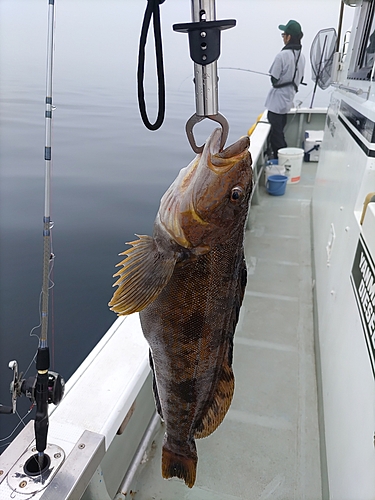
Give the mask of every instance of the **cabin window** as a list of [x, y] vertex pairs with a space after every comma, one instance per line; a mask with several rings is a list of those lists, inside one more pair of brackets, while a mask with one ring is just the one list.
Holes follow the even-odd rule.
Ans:
[[351, 67], [348, 77], [352, 79], [363, 80], [370, 80], [371, 74], [375, 59], [375, 18], [374, 14], [375, 8], [375, 1], [365, 1], [362, 5], [362, 10], [360, 18], [359, 27], [354, 45], [353, 50], [356, 55], [353, 59]]

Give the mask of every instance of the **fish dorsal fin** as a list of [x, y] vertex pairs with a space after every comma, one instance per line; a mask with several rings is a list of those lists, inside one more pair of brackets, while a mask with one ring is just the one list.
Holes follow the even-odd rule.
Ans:
[[137, 235], [139, 239], [128, 243], [132, 248], [126, 250], [119, 255], [127, 255], [127, 257], [115, 267], [122, 266], [124, 267], [113, 276], [119, 276], [119, 278], [113, 286], [119, 286], [109, 304], [110, 308], [119, 315], [127, 315], [135, 312], [139, 312], [153, 302], [172, 276], [177, 258], [176, 254], [172, 251], [167, 251], [159, 248], [154, 238], [146, 235]]
[[234, 389], [234, 377], [232, 369], [227, 362], [223, 365], [220, 377], [218, 381], [215, 393], [211, 404], [203, 415], [201, 419], [196, 425], [194, 437], [197, 439], [206, 437], [216, 430], [223, 420], [230, 406], [233, 397]]

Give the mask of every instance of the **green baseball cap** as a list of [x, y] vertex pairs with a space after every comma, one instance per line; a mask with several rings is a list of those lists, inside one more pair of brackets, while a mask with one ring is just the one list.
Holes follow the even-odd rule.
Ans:
[[301, 26], [297, 21], [293, 20], [289, 20], [287, 24], [285, 25], [279, 25], [278, 28], [291, 36], [302, 37], [303, 35], [302, 31]]

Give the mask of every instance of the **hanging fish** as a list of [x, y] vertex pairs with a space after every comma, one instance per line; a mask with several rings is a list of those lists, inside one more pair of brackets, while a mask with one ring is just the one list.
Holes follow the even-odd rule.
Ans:
[[252, 186], [251, 158], [248, 149], [250, 139], [246, 136], [219, 153], [221, 129], [215, 129], [206, 143], [203, 152], [196, 157], [188, 167], [182, 169], [162, 198], [154, 226], [153, 237], [140, 235], [122, 255], [128, 256], [117, 266], [123, 266], [118, 273], [117, 289], [109, 305], [120, 316], [139, 311], [142, 328], [150, 347], [150, 363], [153, 373], [153, 389], [157, 409], [166, 426], [162, 452], [162, 474], [164, 478], [179, 477], [190, 487], [194, 486], [198, 456], [194, 439], [209, 436], [221, 423], [231, 403], [234, 389], [234, 378], [232, 368], [233, 339], [246, 284], [246, 268], [243, 249], [244, 229]]

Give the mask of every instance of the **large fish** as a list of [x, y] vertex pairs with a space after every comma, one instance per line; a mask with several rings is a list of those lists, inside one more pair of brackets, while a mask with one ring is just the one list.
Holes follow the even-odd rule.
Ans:
[[142, 328], [150, 347], [150, 362], [153, 373], [153, 385], [156, 407], [166, 426], [162, 452], [162, 474], [164, 478], [179, 477], [190, 487], [194, 485], [198, 458], [194, 439], [210, 435], [222, 421], [231, 403], [234, 389], [234, 378], [232, 368], [233, 338], [246, 283], [246, 268], [243, 249], [244, 229], [252, 186], [252, 173], [248, 137], [243, 137], [220, 153], [221, 130], [216, 128], [206, 143], [203, 152], [196, 157], [188, 167], [182, 169], [162, 198], [154, 226], [153, 237], [143, 235], [131, 243], [132, 247], [121, 254], [128, 256], [117, 266], [123, 266], [118, 273], [117, 289], [110, 303], [111, 309], [122, 316], [139, 311]]

